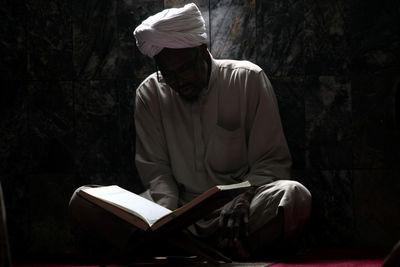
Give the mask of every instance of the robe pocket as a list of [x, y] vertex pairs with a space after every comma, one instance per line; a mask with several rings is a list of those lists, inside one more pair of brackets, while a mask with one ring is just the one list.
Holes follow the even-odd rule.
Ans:
[[226, 174], [235, 172], [242, 168], [247, 164], [247, 151], [245, 135], [244, 128], [241, 127], [234, 130], [229, 130], [222, 127], [216, 124], [215, 131], [210, 140], [207, 150], [207, 154], [206, 158], [211, 169], [216, 172]]

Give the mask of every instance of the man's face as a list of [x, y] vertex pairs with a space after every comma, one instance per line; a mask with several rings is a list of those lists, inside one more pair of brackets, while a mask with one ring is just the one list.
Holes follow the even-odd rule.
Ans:
[[184, 99], [193, 103], [208, 84], [208, 70], [206, 56], [207, 51], [205, 46], [199, 46], [201, 47], [178, 49], [165, 48], [157, 55], [155, 57], [156, 62], [166, 83]]

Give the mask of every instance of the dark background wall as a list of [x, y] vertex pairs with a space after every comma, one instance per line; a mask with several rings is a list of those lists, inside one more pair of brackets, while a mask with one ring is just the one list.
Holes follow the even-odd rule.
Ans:
[[[400, 182], [399, 178], [400, 84], [400, 2], [396, 0], [373, 1], [369, 0], [267, 0], [198, 0], [198, 4], [206, 20], [212, 54], [218, 58], [248, 59], [260, 65], [271, 79], [279, 101], [282, 119], [294, 161], [293, 178], [307, 185], [314, 196], [314, 209], [310, 232], [306, 235], [306, 245], [312, 247], [391, 247], [400, 237]], [[80, 232], [71, 224], [67, 210], [69, 198], [76, 187], [89, 183], [118, 184], [137, 193], [142, 190], [134, 165], [134, 134], [133, 114], [135, 90], [140, 81], [155, 70], [152, 61], [141, 55], [135, 46], [132, 30], [146, 17], [167, 7], [177, 6], [189, 1], [155, 0], [50, 0], [3, 0], [0, 7], [1, 20], [0, 41], [2, 59], [0, 65], [0, 177], [5, 197], [12, 256], [15, 261], [23, 259], [64, 257], [81, 251], [84, 246]]]

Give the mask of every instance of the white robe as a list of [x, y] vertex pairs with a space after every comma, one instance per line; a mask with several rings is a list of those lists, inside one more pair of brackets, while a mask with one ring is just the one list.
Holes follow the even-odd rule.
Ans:
[[275, 95], [269, 80], [261, 68], [247, 61], [219, 60], [212, 59], [212, 69], [208, 88], [196, 103], [187, 103], [178, 94], [162, 81], [158, 82], [156, 73], [149, 76], [137, 89], [135, 113], [136, 137], [136, 165], [140, 176], [146, 188], [150, 188], [150, 194], [155, 201], [171, 209], [189, 201], [211, 187], [218, 184], [230, 184], [248, 179], [253, 185], [262, 185], [277, 179], [286, 179], [290, 177], [291, 158], [283, 131]]
[[[208, 87], [197, 102], [191, 103], [185, 102], [178, 94], [162, 81], [158, 82], [156, 72], [149, 76], [137, 89], [135, 113], [136, 135], [136, 165], [140, 176], [147, 190], [143, 195], [168, 208], [173, 209], [191, 200], [214, 185], [235, 183], [246, 180], [257, 186], [271, 184], [266, 188], [269, 193], [265, 194], [260, 191], [253, 200], [250, 212], [251, 217], [257, 218], [253, 231], [257, 229], [275, 215], [279, 206], [287, 205], [288, 212], [293, 209], [292, 200], [303, 199], [303, 194], [291, 197], [291, 191], [304, 192], [306, 198], [311, 195], [302, 185], [288, 182], [280, 183], [272, 182], [277, 180], [290, 179], [291, 157], [282, 127], [276, 98], [272, 87], [266, 75], [260, 67], [247, 61], [219, 60], [212, 58], [210, 82]], [[207, 235], [216, 229], [215, 217], [203, 222], [200, 231]], [[305, 207], [308, 211], [298, 210], [300, 216], [307, 217], [310, 207]], [[264, 214], [265, 219], [260, 219], [259, 215], [253, 213], [257, 210]], [[285, 220], [297, 221], [288, 213]], [[267, 209], [260, 207], [261, 203], [269, 202]], [[268, 200], [268, 196], [274, 196], [274, 201]], [[288, 232], [291, 225], [286, 225]]]

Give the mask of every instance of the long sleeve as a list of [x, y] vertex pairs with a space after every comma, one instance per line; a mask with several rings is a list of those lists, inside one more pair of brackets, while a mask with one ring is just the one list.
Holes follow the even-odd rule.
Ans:
[[248, 80], [248, 90], [252, 92], [249, 97], [246, 125], [247, 130], [248, 160], [250, 170], [246, 177], [253, 185], [261, 185], [279, 179], [286, 178], [290, 178], [291, 162], [291, 157], [284, 134], [281, 122], [278, 106], [273, 88], [264, 72], [260, 71], [251, 74]]
[[135, 110], [136, 144], [136, 153], [135, 162], [141, 179], [145, 187], [148, 189], [151, 196], [155, 202], [169, 209], [176, 209], [178, 206], [178, 200], [179, 194], [177, 184], [174, 178], [171, 170], [167, 147], [162, 125], [162, 121], [160, 117], [160, 111], [157, 102], [157, 95], [156, 91], [141, 87], [137, 92]]
[[157, 78], [153, 75], [146, 79], [139, 87], [137, 91], [135, 112], [136, 134], [136, 165], [142, 181], [152, 197], [158, 203], [169, 208], [176, 208], [179, 204], [188, 202], [214, 185], [234, 183], [246, 179], [256, 185], [266, 184], [275, 180], [290, 177], [291, 158], [283, 131], [276, 99], [271, 85], [261, 68], [247, 61], [213, 60], [209, 87], [196, 103], [188, 103], [182, 100], [177, 93], [162, 83], [158, 83]]

